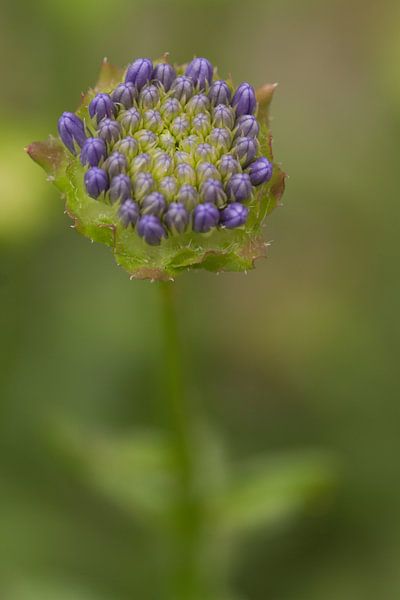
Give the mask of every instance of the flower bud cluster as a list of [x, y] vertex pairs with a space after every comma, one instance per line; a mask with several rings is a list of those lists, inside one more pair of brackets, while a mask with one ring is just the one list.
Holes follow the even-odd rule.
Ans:
[[254, 89], [249, 83], [243, 83], [234, 91], [230, 83], [214, 78], [214, 68], [206, 58], [195, 58], [183, 72], [177, 72], [173, 66], [165, 63], [153, 64], [150, 59], [137, 59], [127, 69], [124, 81], [108, 92], [98, 94], [91, 99], [85, 123], [74, 113], [64, 113], [59, 120], [59, 135], [72, 154], [78, 154], [85, 169], [84, 184], [88, 195], [100, 201], [118, 205], [118, 214], [122, 226], [133, 228], [149, 245], [159, 245], [164, 238], [183, 234], [187, 230], [205, 234], [215, 228], [236, 228], [245, 225], [249, 213], [248, 204], [254, 196], [255, 187], [269, 181], [272, 176], [272, 163], [260, 155], [259, 126], [254, 114], [257, 106]]

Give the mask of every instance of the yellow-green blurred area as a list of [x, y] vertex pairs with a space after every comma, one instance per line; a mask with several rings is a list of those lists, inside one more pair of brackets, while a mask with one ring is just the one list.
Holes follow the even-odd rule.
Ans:
[[[30, 141], [55, 133], [58, 115], [76, 108], [82, 91], [95, 82], [102, 57], [122, 66], [138, 56], [158, 57], [168, 49], [174, 62], [184, 62], [195, 54], [206, 57], [237, 82], [280, 82], [272, 107], [275, 157], [290, 175], [282, 206], [269, 216], [265, 233], [270, 257], [249, 274], [184, 274], [176, 284], [188, 390], [206, 438], [198, 459], [206, 479], [203, 494], [215, 497], [212, 514], [223, 531], [235, 531], [235, 546], [229, 547], [230, 588], [237, 596], [215, 595], [212, 600], [394, 600], [400, 597], [400, 545], [399, 274], [400, 9], [396, 0], [253, 0], [247, 1], [1, 0], [0, 185], [0, 597], [5, 600], [163, 600], [161, 573], [166, 563], [161, 532], [163, 504], [168, 502], [168, 457], [157, 431], [163, 428], [163, 363], [159, 297], [156, 284], [133, 281], [115, 265], [109, 249], [92, 244], [72, 230], [58, 194], [22, 150]], [[257, 483], [257, 468], [267, 473], [265, 485]]]

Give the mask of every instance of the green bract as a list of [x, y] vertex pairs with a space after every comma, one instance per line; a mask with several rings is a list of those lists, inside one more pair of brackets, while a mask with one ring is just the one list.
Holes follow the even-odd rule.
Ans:
[[[103, 202], [89, 197], [84, 186], [85, 167], [81, 165], [80, 159], [69, 152], [57, 137], [50, 136], [47, 141], [32, 143], [27, 149], [28, 155], [46, 171], [48, 178], [61, 192], [66, 204], [66, 211], [73, 220], [76, 229], [91, 240], [107, 244], [113, 249], [116, 262], [127, 270], [132, 278], [158, 280], [172, 279], [183, 270], [203, 268], [213, 272], [228, 271], [245, 271], [254, 267], [254, 260], [265, 255], [266, 247], [261, 231], [265, 218], [278, 203], [284, 191], [285, 175], [277, 164], [273, 163], [273, 175], [270, 181], [257, 187], [247, 204], [249, 215], [245, 225], [234, 229], [218, 228], [206, 233], [197, 233], [191, 230], [162, 240], [160, 246], [149, 246], [132, 227], [125, 228], [118, 215], [120, 205]], [[113, 66], [104, 59], [96, 86], [85, 94], [76, 113], [86, 124], [91, 122], [88, 110], [89, 103], [97, 93], [111, 93], [124, 78], [125, 70]], [[256, 92], [258, 104], [256, 114], [260, 127], [259, 139], [261, 154], [273, 162], [271, 136], [268, 121], [268, 110], [276, 85], [267, 83]], [[154, 120], [154, 129], [160, 137], [160, 148], [175, 153], [175, 140], [172, 134], [160, 130], [158, 122]], [[181, 119], [175, 124], [177, 141], [185, 137], [186, 122]], [[178, 75], [184, 73], [185, 65], [176, 67]], [[183, 143], [180, 148], [180, 155], [183, 149], [191, 149]], [[149, 121], [155, 116], [149, 112], [146, 117]], [[187, 136], [193, 138], [193, 131], [188, 131]], [[186, 176], [190, 179], [190, 168]]]

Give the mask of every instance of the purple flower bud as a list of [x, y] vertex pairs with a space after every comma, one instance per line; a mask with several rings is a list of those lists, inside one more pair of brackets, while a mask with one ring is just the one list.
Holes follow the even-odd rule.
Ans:
[[160, 178], [171, 174], [173, 170], [174, 166], [174, 162], [170, 155], [165, 152], [159, 152], [153, 159], [153, 165], [152, 172], [155, 177]]
[[255, 117], [251, 115], [246, 114], [239, 117], [236, 122], [235, 133], [235, 137], [241, 136], [245, 137], [256, 138], [259, 132], [259, 125]]
[[227, 228], [236, 228], [241, 226], [245, 224], [248, 216], [248, 208], [242, 204], [237, 202], [233, 202], [226, 207], [220, 214], [220, 224]]
[[199, 197], [198, 193], [195, 187], [189, 184], [184, 184], [179, 190], [177, 194], [177, 200], [184, 205], [190, 213], [198, 203]]
[[196, 58], [190, 62], [185, 71], [185, 75], [192, 78], [196, 86], [203, 90], [207, 85], [211, 84], [213, 76], [213, 67], [211, 63], [205, 58]]
[[194, 152], [196, 147], [201, 143], [202, 139], [196, 134], [193, 134], [189, 136], [180, 141], [180, 148], [184, 151], [190, 154]]
[[174, 234], [181, 234], [185, 232], [189, 223], [189, 212], [182, 203], [172, 202], [169, 206], [167, 212], [165, 213], [164, 220], [169, 230]]
[[107, 173], [102, 169], [98, 167], [92, 167], [84, 174], [84, 181], [85, 185], [88, 195], [94, 198], [98, 198], [101, 194], [107, 190], [109, 185], [109, 181]]
[[223, 104], [219, 104], [214, 108], [213, 115], [213, 125], [216, 127], [225, 127], [229, 129], [233, 129], [235, 122], [235, 113], [233, 108]]
[[178, 100], [183, 103], [187, 102], [189, 98], [191, 98], [194, 92], [193, 81], [189, 77], [183, 76], [179, 76], [174, 81], [171, 86], [171, 90], [173, 94], [174, 98]]
[[227, 190], [228, 196], [231, 201], [242, 202], [250, 198], [252, 191], [252, 187], [249, 175], [246, 173], [241, 173], [232, 175], [227, 184]]
[[153, 65], [151, 60], [146, 58], [141, 58], [134, 61], [128, 68], [125, 78], [125, 82], [130, 82], [134, 84], [138, 90], [141, 90], [146, 83], [149, 82], [152, 76], [153, 69]]
[[207, 142], [216, 148], [225, 152], [231, 148], [232, 143], [232, 139], [231, 130], [224, 128], [213, 128], [210, 132], [206, 139]]
[[139, 205], [131, 199], [126, 199], [121, 206], [119, 210], [119, 216], [121, 220], [124, 227], [132, 226], [133, 227], [136, 223], [139, 217]]
[[176, 141], [173, 135], [168, 131], [165, 131], [159, 135], [159, 143], [161, 147], [162, 148], [167, 151], [171, 151], [175, 150], [176, 145]]
[[215, 179], [220, 180], [221, 178], [220, 174], [217, 168], [212, 163], [206, 162], [200, 162], [197, 166], [196, 170], [198, 182], [199, 184], [208, 179]]
[[248, 172], [252, 185], [257, 186], [267, 182], [271, 179], [273, 170], [273, 166], [271, 162], [265, 157], [261, 157], [252, 162], [248, 168]]
[[179, 102], [176, 98], [167, 98], [160, 108], [160, 112], [162, 116], [164, 121], [169, 122], [176, 116], [179, 114], [182, 108]]
[[111, 97], [114, 103], [121, 105], [126, 109], [128, 109], [132, 107], [137, 96], [137, 90], [133, 83], [129, 82], [125, 82], [118, 85], [112, 93]]
[[112, 118], [116, 113], [116, 109], [114, 104], [111, 98], [108, 94], [104, 93], [100, 93], [95, 96], [89, 105], [89, 113], [92, 118], [96, 118], [98, 124], [102, 119], [107, 117]]
[[149, 109], [144, 112], [143, 119], [143, 123], [145, 128], [154, 132], [159, 132], [163, 127], [163, 123], [161, 115], [158, 111], [153, 109]]
[[172, 122], [170, 128], [171, 133], [179, 140], [183, 138], [188, 131], [190, 127], [190, 121], [186, 115], [180, 115], [175, 118]]
[[87, 138], [83, 144], [81, 153], [80, 158], [82, 165], [98, 166], [100, 161], [105, 159], [107, 155], [107, 150], [105, 142], [99, 138]]
[[160, 192], [164, 194], [165, 198], [169, 201], [173, 200], [176, 194], [178, 186], [176, 178], [173, 176], [167, 176], [160, 180], [158, 187]]
[[216, 206], [212, 203], [204, 203], [196, 206], [193, 212], [193, 231], [200, 232], [204, 233], [210, 231], [212, 228], [216, 227], [219, 221], [219, 211]]
[[122, 202], [131, 197], [131, 181], [128, 175], [120, 174], [115, 176], [111, 181], [109, 193], [111, 202], [113, 203], [119, 200]]
[[206, 179], [202, 184], [200, 188], [200, 195], [203, 202], [211, 203], [215, 204], [219, 208], [223, 208], [227, 203], [227, 197], [222, 184], [220, 181], [213, 179]]
[[237, 158], [242, 166], [245, 167], [251, 162], [255, 159], [258, 149], [258, 144], [256, 139], [245, 137], [239, 137], [234, 141], [233, 152]]
[[213, 106], [221, 105], [226, 105], [230, 103], [231, 97], [231, 91], [228, 85], [225, 81], [219, 80], [213, 82], [209, 89], [208, 96]]
[[154, 181], [153, 177], [150, 173], [146, 172], [139, 172], [135, 177], [134, 181], [134, 185], [135, 197], [139, 200], [143, 198], [151, 192], [154, 188]]
[[119, 139], [121, 132], [121, 128], [120, 123], [112, 119], [104, 118], [100, 123], [98, 127], [98, 133], [99, 137], [103, 139], [106, 142], [110, 143], [115, 142]]
[[165, 91], [169, 91], [170, 88], [173, 82], [176, 78], [176, 72], [173, 66], [169, 64], [165, 63], [161, 63], [156, 65], [153, 71], [152, 79], [160, 82], [163, 86]]
[[225, 179], [230, 178], [233, 174], [237, 173], [241, 173], [241, 167], [239, 162], [230, 154], [225, 154], [221, 156], [221, 157], [217, 165], [219, 171], [224, 180]]
[[72, 154], [76, 154], [77, 150], [76, 146], [82, 147], [86, 139], [83, 122], [78, 116], [70, 112], [64, 112], [58, 121], [58, 131], [61, 139], [65, 146], [69, 149]]
[[135, 132], [139, 129], [141, 121], [141, 114], [135, 106], [131, 108], [123, 111], [119, 114], [118, 119], [124, 131], [124, 132], [133, 134]]
[[209, 133], [211, 127], [211, 123], [209, 114], [202, 112], [204, 113], [199, 113], [193, 118], [192, 125], [192, 129], [193, 133], [198, 134], [205, 136]]
[[146, 129], [142, 129], [134, 134], [135, 139], [137, 140], [142, 150], [148, 150], [155, 146], [157, 142], [157, 135], [152, 131]]
[[141, 153], [132, 160], [131, 165], [131, 172], [134, 176], [140, 172], [150, 168], [151, 162], [151, 156], [147, 153]]
[[192, 160], [191, 155], [187, 152], [179, 150], [177, 151], [176, 151], [174, 155], [175, 161], [175, 165], [177, 165], [181, 163], [192, 164]]
[[189, 184], [196, 185], [196, 173], [192, 166], [186, 163], [181, 163], [177, 165], [175, 171], [175, 175], [177, 180], [179, 184]]
[[247, 83], [242, 83], [237, 89], [232, 99], [232, 105], [236, 110], [236, 115], [239, 116], [246, 114], [254, 114], [256, 107], [256, 99], [254, 87]]
[[201, 161], [211, 161], [214, 159], [215, 155], [215, 151], [213, 147], [208, 143], [201, 143], [195, 148], [194, 155], [195, 159]]
[[146, 85], [141, 91], [139, 97], [139, 102], [143, 108], [154, 108], [158, 104], [159, 100], [159, 91], [157, 87], [153, 85]]
[[142, 201], [141, 210], [141, 215], [150, 214], [157, 216], [161, 218], [167, 207], [167, 204], [164, 197], [160, 192], [154, 191], [146, 196]]
[[116, 142], [113, 148], [114, 150], [119, 152], [125, 155], [128, 160], [132, 160], [138, 153], [139, 149], [139, 144], [132, 136], [128, 136]]
[[209, 98], [204, 93], [194, 95], [187, 103], [186, 106], [186, 110], [187, 114], [191, 115], [195, 115], [201, 112], [206, 112], [209, 110], [210, 104]]
[[122, 173], [125, 173], [127, 168], [127, 161], [126, 157], [122, 154], [118, 152], [113, 152], [107, 159], [103, 165], [104, 169], [108, 172], [109, 177], [112, 178]]
[[165, 230], [160, 220], [157, 216], [151, 215], [145, 215], [139, 219], [137, 229], [138, 235], [144, 239], [149, 245], [160, 245], [161, 239], [167, 237]]

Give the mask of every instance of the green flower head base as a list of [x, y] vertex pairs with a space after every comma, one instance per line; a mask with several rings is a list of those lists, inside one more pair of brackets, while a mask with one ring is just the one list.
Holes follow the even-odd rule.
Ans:
[[284, 190], [285, 175], [273, 161], [268, 120], [268, 109], [276, 85], [267, 84], [256, 92], [250, 84], [244, 83], [235, 88], [230, 80], [223, 81], [206, 58], [196, 58], [186, 65], [172, 67], [166, 55], [154, 63], [149, 59], [137, 59], [124, 70], [112, 67], [105, 59], [97, 85], [86, 93], [76, 113], [64, 112], [58, 122], [59, 138], [50, 137], [47, 142], [33, 142], [27, 149], [30, 156], [48, 173], [49, 178], [62, 192], [66, 202], [66, 209], [78, 231], [91, 239], [112, 246], [117, 262], [135, 278], [170, 279], [182, 271], [192, 268], [202, 268], [217, 272], [223, 270], [244, 271], [253, 267], [255, 259], [265, 255], [265, 243], [260, 233], [266, 216], [278, 203]]

